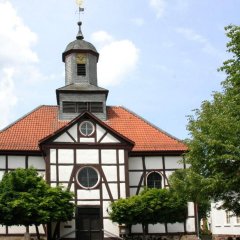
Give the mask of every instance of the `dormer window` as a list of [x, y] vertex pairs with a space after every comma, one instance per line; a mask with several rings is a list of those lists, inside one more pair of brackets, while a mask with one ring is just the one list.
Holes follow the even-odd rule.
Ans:
[[80, 76], [86, 76], [86, 64], [77, 64], [77, 75]]

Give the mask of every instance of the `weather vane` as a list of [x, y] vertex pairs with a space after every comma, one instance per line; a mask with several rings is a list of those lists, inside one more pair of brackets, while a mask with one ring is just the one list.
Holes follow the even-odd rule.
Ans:
[[80, 20], [80, 16], [81, 12], [85, 11], [84, 10], [83, 6], [82, 8], [84, 0], [76, 0], [76, 4], [78, 5], [79, 17], [79, 22]]

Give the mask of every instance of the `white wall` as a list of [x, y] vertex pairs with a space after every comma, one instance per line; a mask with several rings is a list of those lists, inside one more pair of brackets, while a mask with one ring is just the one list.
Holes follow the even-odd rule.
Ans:
[[231, 212], [232, 216], [230, 218], [230, 223], [227, 223], [226, 218], [226, 211], [224, 210], [219, 210], [218, 211], [217, 206], [220, 206], [220, 203], [212, 203], [211, 206], [211, 225], [212, 233], [214, 234], [221, 235], [219, 234], [230, 235], [240, 235], [240, 223], [237, 223], [237, 218]]

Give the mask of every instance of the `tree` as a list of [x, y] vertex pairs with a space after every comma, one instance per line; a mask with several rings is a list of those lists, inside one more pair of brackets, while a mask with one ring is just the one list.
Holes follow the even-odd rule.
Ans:
[[187, 169], [180, 169], [175, 171], [169, 178], [170, 189], [176, 193], [179, 198], [183, 198], [188, 202], [194, 202], [196, 209], [196, 214], [198, 222], [198, 226], [197, 233], [199, 238], [200, 220], [202, 219], [206, 219], [210, 210], [211, 204], [211, 195], [213, 184], [213, 180], [209, 178], [205, 178], [192, 170], [191, 168]]
[[72, 198], [72, 193], [59, 187], [50, 187], [41, 176], [39, 176], [36, 170], [32, 168], [28, 169], [17, 169], [5, 174], [0, 184], [0, 224], [9, 226], [16, 225], [22, 225], [26, 226], [35, 225], [38, 239], [40, 239], [38, 228], [39, 224], [46, 224], [52, 222], [64, 221], [71, 220], [73, 216], [74, 204], [71, 202]]
[[195, 110], [195, 116], [190, 116], [188, 125], [187, 127], [190, 133], [191, 138], [187, 142], [189, 147], [189, 151], [186, 155], [187, 162], [190, 163], [194, 171], [200, 174], [204, 177], [214, 179], [215, 187], [212, 196], [216, 201], [220, 200], [224, 201], [222, 207], [234, 212], [236, 214], [240, 214], [240, 191], [239, 187], [240, 183], [240, 26], [230, 25], [225, 28], [227, 36], [230, 40], [227, 45], [227, 51], [231, 54], [231, 58], [222, 64], [224, 65], [218, 69], [226, 74], [226, 78], [222, 83], [223, 92], [214, 92], [212, 101], [204, 101], [199, 109]]
[[140, 195], [133, 196], [126, 199], [120, 199], [112, 203], [111, 206], [110, 217], [112, 221], [121, 224], [125, 224], [129, 226], [136, 224], [142, 224], [143, 232], [144, 236], [145, 236], [148, 224], [165, 223], [169, 223], [182, 222], [186, 219], [187, 213], [187, 202], [183, 199], [180, 198], [175, 194], [167, 189], [154, 189], [146, 189], [140, 193]]
[[176, 193], [179, 197], [184, 199], [189, 202], [193, 202], [197, 204], [199, 208], [199, 218], [206, 218], [210, 209], [210, 205], [212, 189], [214, 187], [213, 184], [213, 180], [209, 178], [205, 178], [197, 173], [195, 172], [190, 168], [191, 169], [180, 169], [175, 171], [169, 178], [170, 189]]

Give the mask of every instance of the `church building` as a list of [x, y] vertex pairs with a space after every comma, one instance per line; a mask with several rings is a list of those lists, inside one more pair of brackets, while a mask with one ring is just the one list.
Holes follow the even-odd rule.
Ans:
[[[60, 228], [56, 230], [55, 224], [40, 227], [41, 233], [50, 239], [57, 230], [57, 236], [62, 239], [96, 240], [107, 239], [117, 239], [120, 235], [121, 228], [110, 220], [108, 212], [110, 203], [120, 198], [125, 198], [139, 193], [144, 186], [160, 188], [168, 187], [168, 177], [177, 169], [181, 169], [186, 167], [181, 155], [188, 149], [181, 141], [155, 126], [132, 111], [124, 107], [107, 105], [109, 90], [98, 86], [97, 69], [99, 54], [94, 46], [90, 43], [85, 41], [81, 29], [81, 22], [79, 22], [79, 31], [75, 40], [69, 43], [62, 55], [62, 60], [65, 65], [65, 82], [64, 86], [56, 90], [57, 106], [39, 106], [2, 130], [0, 134], [0, 180], [3, 174], [17, 168], [24, 168], [35, 167], [51, 186], [56, 186], [60, 185], [70, 189], [74, 194], [74, 201], [76, 208], [74, 219], [60, 224]], [[148, 225], [148, 234], [160, 237], [187, 235], [196, 235], [196, 224], [194, 204], [188, 203], [188, 217], [184, 223]], [[10, 227], [0, 226], [0, 236], [21, 236], [27, 231], [34, 233], [35, 227], [26, 228], [22, 226], [14, 226]], [[142, 232], [141, 225], [136, 225], [131, 228], [131, 234], [138, 234]]]

